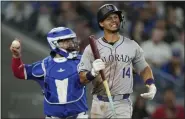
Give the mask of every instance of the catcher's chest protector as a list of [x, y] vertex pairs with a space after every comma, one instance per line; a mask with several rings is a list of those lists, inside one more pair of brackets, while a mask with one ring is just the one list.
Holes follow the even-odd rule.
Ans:
[[80, 81], [79, 76], [77, 70], [77, 65], [79, 61], [78, 59], [74, 60], [69, 60], [65, 59], [61, 62], [57, 62], [52, 59], [50, 59], [48, 60], [43, 62], [43, 69], [45, 73], [45, 86], [44, 91], [45, 99], [48, 103], [53, 104], [63, 104], [75, 102], [79, 100], [83, 96], [84, 92], [84, 86], [80, 85]]

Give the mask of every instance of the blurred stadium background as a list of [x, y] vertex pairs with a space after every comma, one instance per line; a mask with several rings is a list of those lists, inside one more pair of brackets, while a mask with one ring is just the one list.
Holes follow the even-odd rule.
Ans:
[[[164, 95], [165, 89], [168, 88], [172, 88], [175, 93], [175, 99], [176, 105], [181, 105], [184, 109], [184, 12], [184, 2], [159, 1], [157, 2], [153, 1], [147, 2], [148, 1], [127, 2], [123, 1], [115, 2], [101, 2], [97, 1], [79, 2], [75, 1], [71, 2], [65, 1], [49, 1], [15, 2], [1, 1], [1, 13], [2, 25], [1, 30], [2, 62], [1, 60], [2, 68], [2, 87], [1, 100], [2, 118], [40, 118], [44, 117], [42, 104], [43, 98], [39, 85], [32, 81], [22, 81], [15, 78], [11, 72], [11, 54], [9, 50], [9, 46], [16, 36], [21, 39], [23, 43], [23, 61], [26, 63], [31, 63], [40, 60], [49, 54], [49, 48], [46, 41], [46, 33], [54, 27], [63, 26], [71, 28], [76, 32], [80, 43], [80, 51], [83, 52], [84, 48], [88, 43], [88, 36], [94, 34], [99, 38], [103, 33], [98, 27], [96, 17], [97, 9], [102, 5], [106, 3], [113, 3], [124, 12], [126, 22], [122, 31], [127, 36], [139, 43], [145, 52], [145, 56], [148, 62], [152, 67], [155, 78], [158, 91], [154, 100], [152, 101], [148, 101], [138, 98], [138, 94], [146, 90], [140, 77], [135, 73], [134, 80], [134, 92], [131, 97], [133, 101], [134, 110], [133, 115], [133, 119], [142, 119], [143, 117], [148, 118], [162, 105], [166, 104], [163, 98], [170, 98], [169, 94]], [[88, 93], [87, 93], [89, 108], [91, 107], [91, 100], [92, 96]], [[88, 84], [88, 92], [90, 92], [91, 84]], [[169, 114], [173, 115], [173, 111]]]

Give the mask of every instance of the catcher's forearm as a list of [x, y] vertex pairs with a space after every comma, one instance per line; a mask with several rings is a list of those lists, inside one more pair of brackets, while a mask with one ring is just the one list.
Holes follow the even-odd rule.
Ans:
[[154, 79], [152, 71], [150, 67], [148, 66], [144, 68], [144, 69], [140, 74], [140, 75], [146, 84], [146, 82], [149, 78], [150, 79]]
[[24, 70], [24, 65], [21, 59], [22, 58], [18, 58], [12, 57], [12, 61], [11, 68], [12, 66], [12, 71], [15, 77], [21, 79], [25, 79]]

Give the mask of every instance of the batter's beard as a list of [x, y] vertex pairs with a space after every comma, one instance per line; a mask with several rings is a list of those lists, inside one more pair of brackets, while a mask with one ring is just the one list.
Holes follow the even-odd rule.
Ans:
[[113, 30], [110, 32], [115, 33], [116, 33], [120, 31], [120, 28], [115, 29], [117, 30]]
[[115, 30], [109, 30], [107, 31], [114, 34], [115, 33], [116, 33], [120, 31], [120, 26]]

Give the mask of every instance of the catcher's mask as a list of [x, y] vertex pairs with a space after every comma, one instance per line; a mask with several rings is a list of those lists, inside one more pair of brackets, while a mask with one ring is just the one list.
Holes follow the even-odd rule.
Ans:
[[64, 27], [56, 27], [58, 28], [53, 28], [47, 35], [47, 39], [49, 44], [52, 51], [65, 57], [68, 57], [70, 53], [74, 52], [74, 51], [78, 52], [79, 50], [79, 44], [77, 40], [77, 36], [76, 36], [75, 32], [68, 28]]

